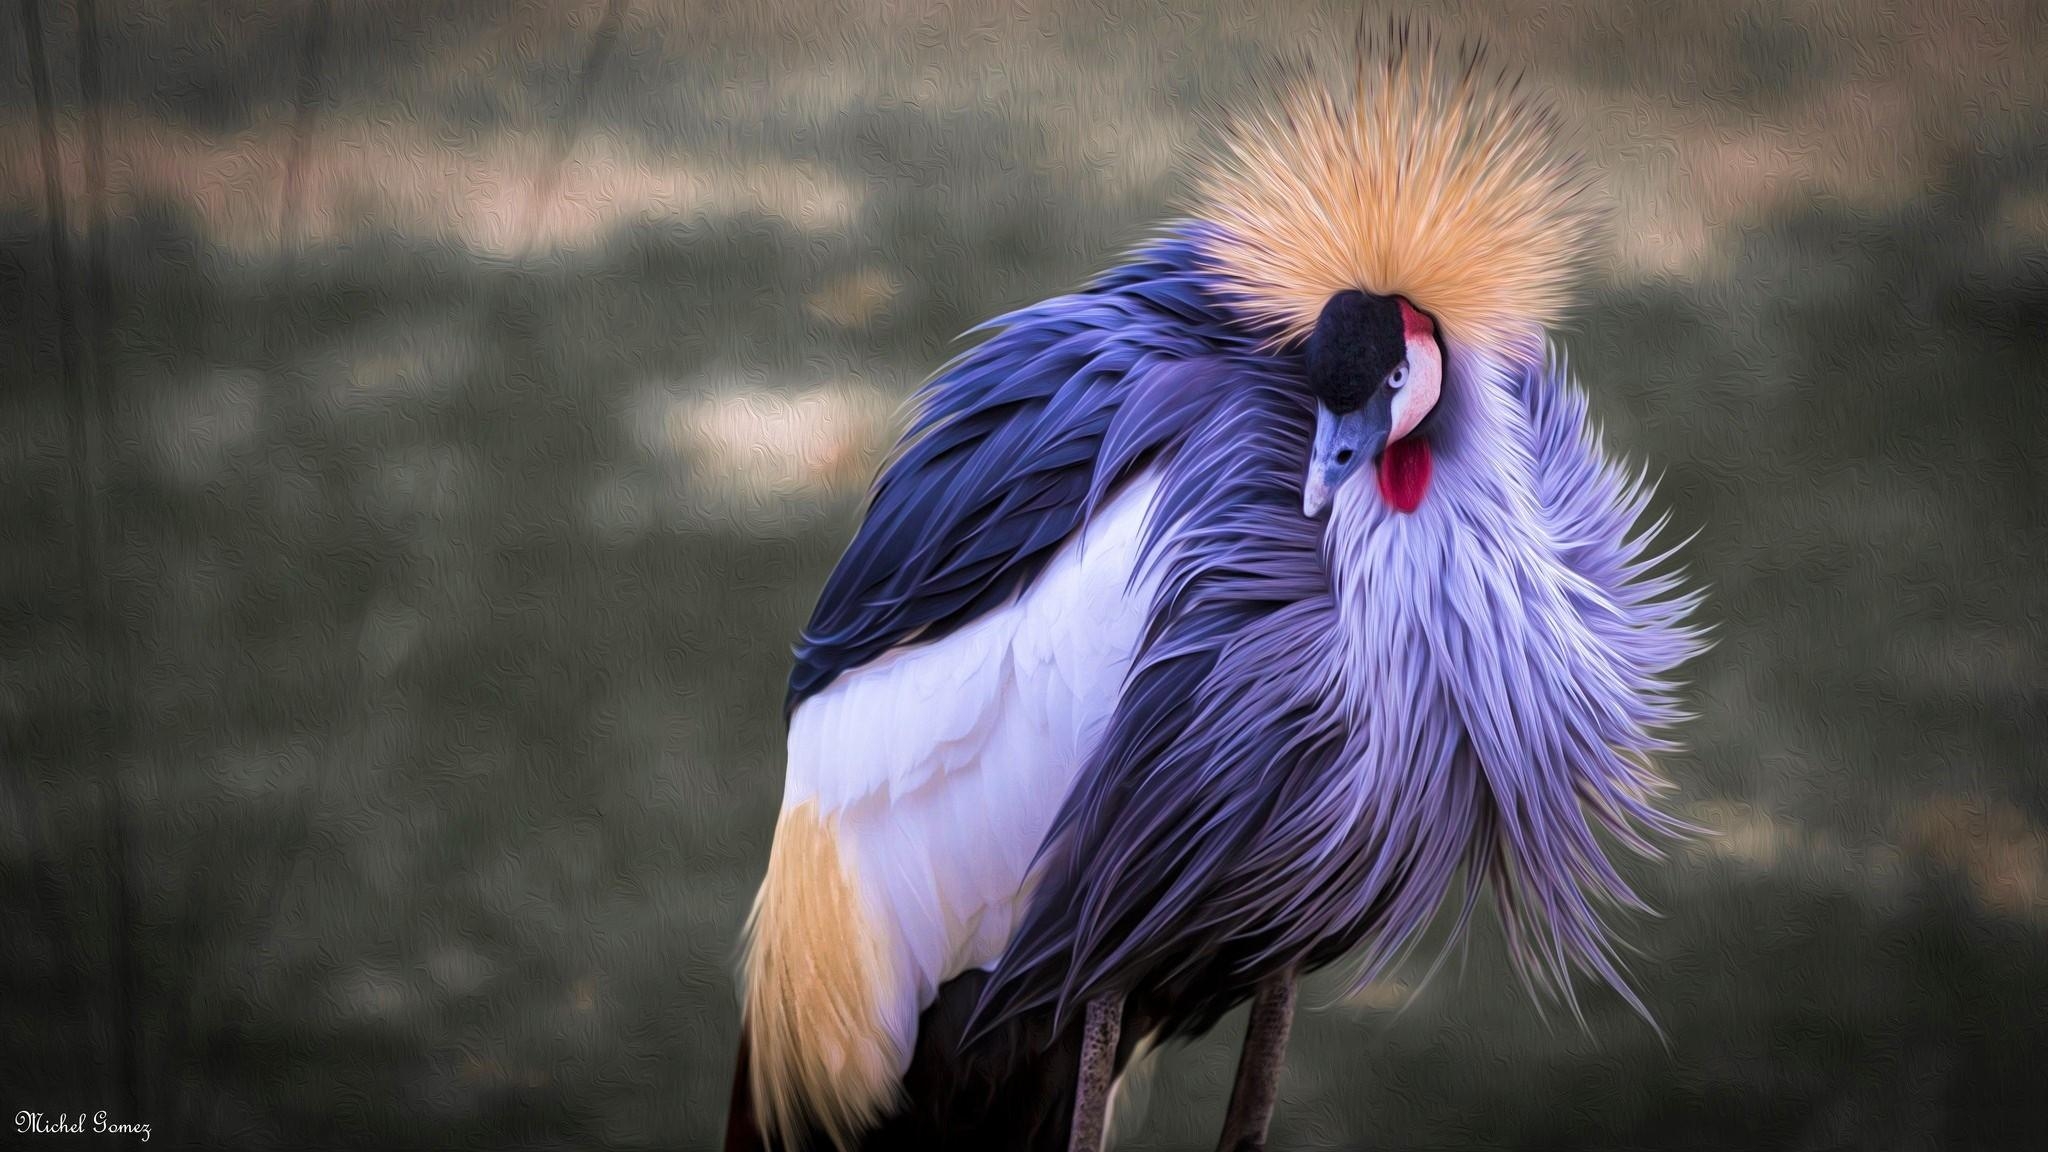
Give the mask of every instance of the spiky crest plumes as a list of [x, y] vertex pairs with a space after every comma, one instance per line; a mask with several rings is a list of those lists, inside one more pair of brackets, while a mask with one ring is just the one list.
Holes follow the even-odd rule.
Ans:
[[1381, 36], [1360, 35], [1347, 78], [1310, 63], [1283, 82], [1278, 102], [1262, 111], [1230, 117], [1197, 177], [1194, 213], [1224, 230], [1208, 252], [1225, 298], [1278, 347], [1305, 336], [1330, 295], [1347, 288], [1402, 295], [1438, 320], [1447, 340], [1494, 352], [1541, 356], [1541, 335], [1566, 312], [1595, 222], [1583, 158], [1561, 148], [1555, 112], [1530, 87], [1490, 66], [1477, 43], [1449, 52], [1434, 34], [1394, 24]]

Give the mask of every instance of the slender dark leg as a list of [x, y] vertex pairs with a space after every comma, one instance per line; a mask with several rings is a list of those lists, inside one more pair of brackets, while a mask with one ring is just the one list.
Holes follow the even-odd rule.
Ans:
[[1296, 978], [1291, 970], [1262, 983], [1252, 1003], [1237, 1074], [1219, 1144], [1219, 1152], [1263, 1152], [1276, 1102], [1296, 995]]
[[1107, 1108], [1114, 1081], [1115, 1061], [1122, 1023], [1123, 997], [1118, 993], [1105, 993], [1089, 1001], [1087, 1006], [1074, 1112], [1070, 1133], [1069, 1152], [1100, 1152], [1105, 1141]]

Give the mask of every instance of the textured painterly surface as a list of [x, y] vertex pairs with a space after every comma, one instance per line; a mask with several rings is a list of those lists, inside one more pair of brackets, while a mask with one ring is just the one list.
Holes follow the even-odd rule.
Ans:
[[[100, 572], [83, 581], [29, 63], [8, 11], [0, 117], [0, 540], [0, 1085], [11, 1113], [134, 1108], [165, 1139], [224, 1146], [707, 1146], [722, 1122], [737, 1022], [732, 953], [776, 817], [788, 651], [841, 548], [909, 390], [980, 320], [1072, 288], [1116, 259], [1188, 189], [1175, 152], [1248, 85], [1264, 53], [1349, 34], [1348, 6], [631, 4], [437, 4], [334, 0], [318, 51], [306, 51], [305, 3], [145, 4], [98, 4], [109, 306], [81, 326], [103, 389]], [[1612, 448], [1656, 471], [1719, 645], [1692, 665], [1690, 752], [1667, 760], [1679, 814], [1719, 835], [1625, 876], [1664, 915], [1622, 919], [1632, 973], [1663, 1039], [1613, 996], [1587, 994], [1588, 1033], [1528, 1006], [1489, 923], [1409, 1003], [1427, 956], [1351, 997], [1334, 981], [1307, 989], [1274, 1132], [1276, 1147], [2005, 1147], [2043, 1122], [2034, 1088], [2048, 1055], [2048, 581], [2048, 25], [2032, 3], [1586, 3], [1449, 6], [1556, 93], [1608, 183], [1609, 223], [1563, 341]], [[1134, 1148], [1209, 1147], [1229, 1086], [1237, 1022], [1159, 1060]], [[90, 153], [77, 83], [76, 8], [42, 3], [69, 219], [83, 234]], [[99, 781], [112, 760], [128, 815], [133, 923], [113, 934]], [[114, 942], [135, 960], [131, 1017], [110, 1013]], [[71, 280], [84, 306], [91, 244], [78, 242]], [[300, 61], [321, 67], [300, 116]]]

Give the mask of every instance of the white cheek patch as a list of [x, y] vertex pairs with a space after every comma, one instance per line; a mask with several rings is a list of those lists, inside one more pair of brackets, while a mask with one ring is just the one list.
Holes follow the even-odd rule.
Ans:
[[1425, 335], [1408, 339], [1405, 379], [1393, 397], [1389, 442], [1398, 441], [1414, 430], [1436, 405], [1441, 391], [1442, 363], [1440, 348], [1432, 337]]

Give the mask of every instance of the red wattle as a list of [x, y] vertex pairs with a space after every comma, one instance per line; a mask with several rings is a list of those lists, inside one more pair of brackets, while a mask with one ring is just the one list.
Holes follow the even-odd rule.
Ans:
[[1380, 459], [1378, 478], [1380, 492], [1389, 505], [1403, 513], [1412, 513], [1421, 503], [1430, 483], [1432, 472], [1432, 457], [1428, 441], [1420, 437], [1408, 437], [1388, 445]]

